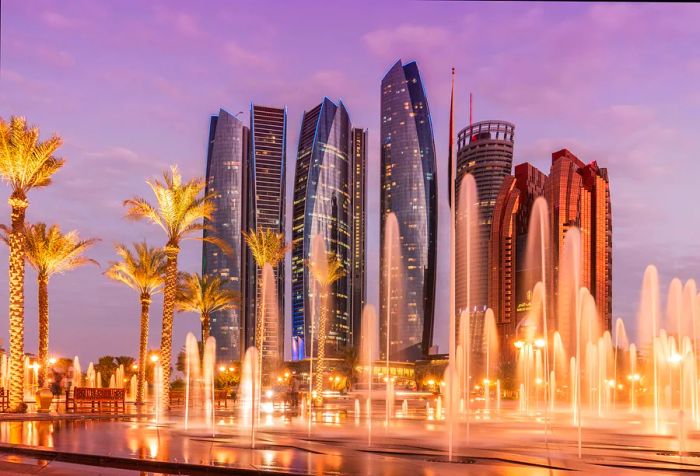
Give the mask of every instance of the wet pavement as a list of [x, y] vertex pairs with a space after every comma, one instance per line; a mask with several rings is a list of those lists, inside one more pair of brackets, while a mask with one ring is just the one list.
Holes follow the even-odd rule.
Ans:
[[[105, 420], [86, 415], [64, 419], [59, 417], [37, 420], [0, 421], [0, 474], [37, 474], [87, 474], [145, 474], [160, 473], [200, 474], [234, 472], [241, 474], [258, 474], [265, 472], [284, 474], [387, 475], [461, 475], [558, 474], [575, 470], [589, 474], [631, 474], [653, 470], [669, 473], [680, 471], [700, 472], [700, 441], [697, 434], [690, 432], [682, 443], [671, 432], [666, 436], [648, 435], [644, 423], [625, 416], [595, 421], [583, 429], [582, 458], [578, 459], [577, 430], [563, 420], [550, 427], [545, 441], [543, 422], [506, 413], [495, 417], [476, 416], [467, 428], [463, 421], [453, 427], [453, 459], [448, 461], [445, 422], [411, 417], [394, 419], [387, 429], [382, 418], [373, 420], [370, 445], [367, 420], [348, 417], [345, 411], [318, 413], [309, 433], [308, 420], [269, 415], [262, 419], [252, 449], [250, 435], [232, 414], [223, 413], [218, 416], [215, 434], [203, 429], [184, 431], [179, 415], [172, 416], [171, 422], [155, 425], [153, 421], [133, 416]], [[684, 454], [678, 455], [679, 445], [683, 445]]]

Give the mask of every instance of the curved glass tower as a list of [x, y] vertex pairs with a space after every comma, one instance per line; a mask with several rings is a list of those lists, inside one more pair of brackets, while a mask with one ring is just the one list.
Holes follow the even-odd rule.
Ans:
[[[216, 208], [211, 221], [205, 222], [212, 227], [212, 234], [225, 241], [234, 250], [234, 254], [228, 255], [212, 244], [203, 242], [203, 275], [219, 276], [228, 288], [241, 292], [243, 267], [241, 251], [241, 238], [242, 213], [245, 201], [243, 191], [244, 171], [249, 151], [249, 129], [233, 115], [221, 109], [218, 116], [211, 116], [206, 171], [206, 194], [213, 194]], [[215, 312], [211, 317], [211, 335], [216, 338], [217, 350], [217, 361], [232, 361], [241, 359], [241, 313], [238, 308]], [[205, 236], [210, 232], [204, 231]]]
[[387, 308], [390, 310], [390, 341], [389, 358], [394, 361], [419, 359], [427, 354], [432, 342], [435, 293], [437, 229], [437, 186], [435, 149], [431, 119], [424, 87], [415, 61], [404, 65], [398, 60], [381, 81], [381, 127], [380, 131], [381, 149], [381, 243], [384, 243], [386, 217], [392, 212], [396, 215], [399, 227], [401, 267], [392, 267], [392, 283], [401, 283], [392, 287], [392, 295], [388, 296], [385, 249], [382, 244], [380, 267], [381, 286], [380, 345], [382, 359], [386, 357]]
[[350, 342], [351, 336], [350, 308], [353, 216], [352, 203], [352, 186], [354, 178], [352, 164], [351, 125], [348, 113], [343, 103], [336, 104], [324, 97], [323, 102], [311, 110], [304, 113], [300, 135], [295, 175], [293, 205], [292, 262], [292, 356], [294, 360], [309, 357], [310, 322], [309, 305], [311, 289], [310, 276], [304, 261], [309, 259], [312, 236], [316, 234], [323, 236], [328, 252], [336, 254], [343, 264], [346, 275], [334, 284], [330, 294], [334, 307], [332, 311], [326, 345], [326, 356], [337, 358]]

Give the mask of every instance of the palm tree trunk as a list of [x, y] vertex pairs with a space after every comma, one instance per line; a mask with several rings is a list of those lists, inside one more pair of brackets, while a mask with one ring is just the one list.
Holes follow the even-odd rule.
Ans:
[[145, 293], [141, 295], [141, 310], [140, 333], [139, 358], [139, 362], [137, 382], [137, 386], [136, 405], [143, 405], [143, 396], [145, 381], [147, 361], [147, 353], [149, 326], [149, 311], [151, 300], [150, 294]]
[[258, 361], [259, 383], [258, 381], [259, 388], [262, 388], [263, 364], [264, 331], [265, 327], [264, 319], [265, 317], [265, 302], [264, 297], [262, 294], [262, 281], [258, 273], [257, 286], [258, 289], [257, 294], [257, 302], [256, 311], [258, 314], [256, 322], [256, 326], [255, 345], [258, 351]]
[[9, 342], [10, 346], [9, 399], [10, 410], [14, 412], [25, 412], [23, 392], [24, 388], [24, 302], [25, 242], [24, 229], [25, 213], [28, 203], [24, 196], [13, 194], [8, 201], [11, 207], [12, 230], [8, 238], [9, 244]]
[[169, 410], [170, 406], [169, 394], [170, 386], [170, 371], [172, 352], [172, 337], [174, 310], [176, 297], [177, 281], [177, 263], [179, 248], [177, 244], [167, 244], [165, 250], [167, 260], [166, 271], [164, 283], [164, 296], [160, 358], [160, 362], [162, 367], [163, 385], [161, 402], [163, 409]]
[[38, 357], [41, 367], [41, 371], [39, 375], [39, 388], [44, 388], [48, 383], [49, 374], [48, 351], [49, 325], [48, 281], [48, 276], [41, 272], [38, 277], [38, 294], [39, 316], [39, 339]]
[[318, 367], [315, 382], [314, 389], [318, 397], [320, 398], [323, 387], [323, 382], [325, 370], [325, 354], [327, 326], [327, 304], [328, 292], [324, 290], [321, 296], [321, 305], [318, 336]]
[[203, 345], [205, 345], [208, 338], [209, 338], [210, 334], [210, 317], [208, 313], [203, 313], [201, 317], [202, 333], [202, 341]]

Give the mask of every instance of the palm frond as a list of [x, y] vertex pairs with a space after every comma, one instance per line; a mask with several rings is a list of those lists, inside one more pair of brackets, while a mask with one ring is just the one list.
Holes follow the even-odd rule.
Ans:
[[15, 194], [25, 195], [31, 188], [42, 187], [50, 184], [52, 176], [64, 165], [64, 160], [53, 155], [62, 144], [62, 140], [57, 134], [42, 142], [39, 141], [39, 129], [35, 127], [30, 127], [23, 117], [12, 116], [7, 123], [0, 117], [0, 177], [9, 183]]
[[84, 252], [100, 240], [94, 239], [81, 240], [77, 232], [73, 231], [63, 234], [57, 224], [49, 227], [43, 223], [37, 223], [26, 227], [25, 232], [25, 240], [26, 258], [29, 263], [38, 273], [49, 277], [53, 275], [66, 272], [87, 264], [94, 264], [99, 265], [95, 260], [85, 257]]
[[109, 278], [127, 285], [141, 294], [149, 296], [161, 291], [166, 268], [166, 257], [162, 249], [150, 247], [145, 241], [133, 243], [134, 253], [126, 246], [121, 244], [114, 246], [121, 261], [111, 263], [105, 274]]
[[178, 311], [183, 312], [196, 312], [202, 315], [224, 310], [238, 307], [240, 303], [240, 295], [237, 291], [227, 288], [221, 278], [217, 276], [210, 276], [206, 275], [202, 276], [198, 274], [180, 273], [179, 277], [178, 288], [176, 303]]

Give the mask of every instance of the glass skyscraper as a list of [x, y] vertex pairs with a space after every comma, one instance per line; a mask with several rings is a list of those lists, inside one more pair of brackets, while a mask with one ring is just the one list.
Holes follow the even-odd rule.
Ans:
[[[251, 146], [245, 174], [246, 179], [244, 185], [246, 200], [243, 230], [269, 229], [279, 233], [285, 233], [286, 132], [286, 108], [278, 108], [251, 104], [250, 113]], [[264, 356], [282, 362], [284, 358], [284, 260], [274, 270], [277, 283], [277, 312], [262, 317], [265, 321], [265, 333]], [[258, 284], [262, 270], [258, 268], [244, 241], [243, 243], [246, 266], [244, 271], [245, 343], [246, 348], [255, 345], [255, 328], [258, 315], [258, 306], [261, 301]]]
[[[381, 81], [381, 214], [380, 295], [380, 346], [382, 358], [386, 358], [387, 312], [390, 311], [389, 358], [395, 361], [419, 359], [427, 354], [432, 342], [435, 296], [437, 228], [437, 185], [435, 149], [431, 119], [424, 87], [415, 61], [404, 65], [398, 60]], [[401, 266], [387, 266], [384, 247], [385, 225], [388, 213], [396, 214], [399, 228]], [[389, 271], [392, 283], [392, 296], [387, 296]]]
[[[477, 188], [477, 203], [479, 211], [477, 231], [478, 235], [476, 248], [477, 269], [472, 272], [473, 283], [469, 305], [472, 311], [484, 312], [488, 299], [488, 250], [493, 212], [498, 194], [505, 177], [511, 174], [513, 157], [514, 135], [514, 125], [504, 121], [481, 121], [464, 128], [458, 135], [456, 183], [456, 197], [458, 197], [462, 178], [468, 173], [474, 177]], [[466, 264], [461, 263], [458, 251], [456, 274], [456, 307], [457, 313], [466, 308], [466, 292], [461, 289], [466, 281]], [[459, 201], [457, 200], [457, 214], [459, 214]]]
[[352, 200], [354, 184], [354, 170], [352, 164], [352, 130], [349, 116], [343, 102], [336, 104], [326, 97], [320, 104], [304, 114], [300, 134], [294, 184], [292, 243], [292, 358], [296, 360], [309, 357], [311, 323], [310, 302], [313, 298], [311, 278], [306, 263], [310, 256], [312, 236], [317, 234], [323, 237], [327, 252], [335, 253], [347, 274], [332, 286], [329, 298], [333, 304], [326, 343], [326, 357], [337, 357], [351, 342], [351, 308], [350, 303], [352, 274], [353, 212]]
[[[212, 244], [204, 242], [203, 247], [203, 275], [221, 276], [227, 287], [238, 292], [242, 291], [243, 256], [241, 252], [241, 241], [242, 211], [245, 207], [243, 190], [244, 176], [243, 170], [246, 165], [249, 151], [249, 129], [233, 115], [221, 109], [218, 116], [211, 116], [206, 171], [206, 193], [214, 196], [216, 210], [211, 221], [206, 222], [213, 230], [204, 232], [205, 236], [210, 233], [226, 242], [234, 250], [234, 254], [228, 255]], [[211, 317], [211, 334], [217, 341], [217, 361], [229, 361], [238, 360], [242, 357], [241, 346], [241, 313], [239, 308], [215, 312]]]
[[352, 289], [351, 309], [352, 323], [352, 345], [359, 350], [360, 346], [361, 318], [366, 299], [366, 196], [367, 130], [355, 127], [352, 131], [353, 173], [353, 188], [352, 192], [353, 206], [353, 215], [352, 224], [353, 228], [352, 279], [351, 285]]

